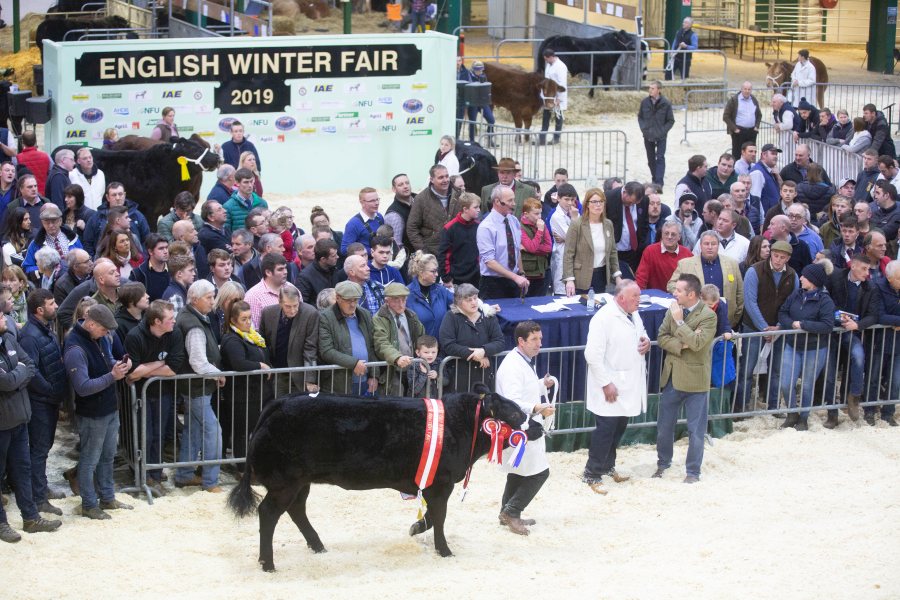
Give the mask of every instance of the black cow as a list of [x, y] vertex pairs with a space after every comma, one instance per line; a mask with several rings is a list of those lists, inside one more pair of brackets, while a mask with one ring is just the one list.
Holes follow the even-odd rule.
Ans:
[[[636, 36], [628, 33], [623, 30], [619, 30], [591, 38], [579, 38], [568, 36], [552, 36], [545, 39], [538, 49], [536, 60], [536, 70], [543, 73], [545, 65], [543, 54], [544, 49], [550, 48], [557, 53], [572, 52], [609, 51], [618, 53], [614, 54], [588, 55], [560, 55], [559, 59], [563, 61], [571, 75], [585, 74], [591, 77], [591, 86], [596, 86], [599, 77], [605, 86], [610, 85], [614, 69], [622, 53], [626, 51], [634, 51], [636, 47]], [[595, 96], [593, 87], [589, 92], [590, 97]]]
[[[423, 447], [427, 411], [421, 399], [399, 398], [381, 398], [376, 401], [356, 397], [321, 394], [316, 397], [296, 396], [276, 400], [265, 408], [252, 435], [243, 477], [229, 495], [229, 506], [240, 517], [250, 514], [258, 507], [260, 527], [260, 562], [264, 571], [274, 571], [272, 540], [277, 522], [284, 512], [288, 513], [314, 552], [324, 552], [325, 548], [306, 516], [306, 503], [312, 483], [333, 484], [349, 490], [390, 488], [409, 494], [417, 493], [415, 478]], [[443, 449], [432, 484], [422, 492], [428, 506], [424, 518], [411, 525], [409, 535], [417, 535], [434, 527], [435, 548], [442, 557], [452, 556], [444, 535], [447, 503], [455, 484], [463, 479], [470, 464], [488, 452], [490, 439], [480, 428], [485, 419], [496, 418], [515, 428], [528, 422], [527, 438], [536, 439], [542, 435], [541, 426], [527, 416], [515, 403], [492, 392], [482, 384], [477, 384], [474, 393], [450, 394], [443, 401], [445, 409]], [[261, 503], [251, 488], [251, 483], [263, 484], [268, 492]], [[472, 440], [474, 431], [478, 432], [473, 452]]]
[[479, 144], [474, 142], [466, 142], [458, 141], [455, 147], [455, 153], [460, 165], [460, 174], [465, 182], [466, 190], [478, 194], [483, 187], [498, 181], [497, 171], [495, 169], [497, 162], [496, 158]]
[[[158, 218], [171, 210], [173, 197], [182, 191], [190, 191], [196, 199], [199, 193], [203, 171], [214, 171], [221, 162], [219, 155], [211, 151], [208, 142], [194, 133], [190, 138], [172, 138], [169, 143], [154, 142], [144, 150], [121, 150], [91, 149], [95, 164], [104, 172], [107, 182], [117, 181], [124, 185], [127, 197], [137, 203], [153, 229]], [[182, 156], [187, 158], [188, 180], [182, 180], [182, 167], [177, 158]], [[63, 146], [76, 150], [74, 146]], [[126, 136], [125, 140], [135, 136]]]
[[[76, 41], [80, 38], [80, 34], [74, 34], [66, 38], [66, 34], [71, 31], [84, 30], [131, 29], [130, 23], [121, 16], [106, 16], [93, 18], [75, 19], [66, 19], [58, 17], [49, 17], [39, 24], [36, 30], [35, 39], [43, 58], [43, 42], [46, 40], [58, 42], [65, 41]], [[138, 39], [137, 34], [131, 31], [110, 34], [111, 38]]]

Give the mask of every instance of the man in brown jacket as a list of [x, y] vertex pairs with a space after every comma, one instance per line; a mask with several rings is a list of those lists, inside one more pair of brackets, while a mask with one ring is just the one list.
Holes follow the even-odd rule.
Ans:
[[749, 141], [755, 144], [762, 115], [758, 101], [752, 94], [752, 84], [748, 81], [744, 81], [739, 93], [729, 98], [723, 113], [723, 120], [726, 124], [728, 132], [732, 139], [732, 156], [740, 156], [743, 143]]
[[[319, 325], [319, 313], [309, 304], [302, 302], [299, 290], [289, 283], [279, 289], [279, 303], [262, 309], [259, 332], [265, 340], [273, 360], [272, 368], [303, 367], [315, 366], [317, 362]], [[281, 373], [276, 376], [276, 395], [291, 393], [314, 393], [318, 391], [316, 371], [308, 371], [303, 375], [295, 373]]]
[[429, 172], [430, 182], [427, 188], [415, 196], [406, 226], [406, 232], [414, 250], [421, 250], [426, 253], [437, 255], [440, 244], [441, 233], [444, 226], [456, 213], [452, 212], [451, 201], [450, 179], [447, 168], [442, 165], [433, 165]]

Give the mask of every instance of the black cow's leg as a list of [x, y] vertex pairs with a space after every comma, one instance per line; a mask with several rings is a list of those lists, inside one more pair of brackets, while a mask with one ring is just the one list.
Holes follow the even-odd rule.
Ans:
[[446, 517], [448, 500], [453, 488], [452, 484], [448, 485], [433, 485], [422, 492], [428, 504], [428, 510], [434, 529], [435, 548], [442, 557], [448, 557], [453, 555], [447, 544], [444, 532], [444, 525]]
[[292, 489], [288, 491], [282, 490], [277, 492], [269, 491], [258, 507], [260, 530], [260, 548], [259, 561], [264, 571], [271, 572], [275, 570], [273, 559], [273, 537], [275, 528], [279, 519], [291, 502], [297, 491]]
[[306, 503], [310, 490], [310, 485], [307, 484], [302, 487], [293, 503], [288, 509], [288, 513], [291, 518], [298, 527], [306, 540], [308, 547], [316, 553], [327, 552], [319, 537], [309, 521], [306, 512]]
[[424, 533], [433, 527], [433, 520], [431, 516], [430, 506], [426, 511], [422, 519], [419, 520], [412, 524], [409, 530], [409, 535], [413, 536]]
[[594, 64], [593, 67], [591, 79], [591, 88], [588, 94], [590, 98], [594, 98], [594, 92], [597, 85], [598, 78], [600, 77], [596, 64]]

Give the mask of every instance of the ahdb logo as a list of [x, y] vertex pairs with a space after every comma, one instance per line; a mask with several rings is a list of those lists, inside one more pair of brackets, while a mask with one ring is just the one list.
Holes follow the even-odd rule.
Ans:
[[297, 123], [295, 119], [287, 115], [285, 115], [278, 118], [275, 122], [275, 127], [280, 131], [289, 131], [295, 128]]
[[412, 114], [416, 113], [422, 110], [423, 104], [420, 100], [416, 99], [409, 99], [404, 102], [402, 106], [405, 111]]
[[103, 119], [103, 113], [100, 109], [96, 108], [89, 108], [82, 111], [81, 115], [81, 119], [86, 123], [97, 123]]
[[117, 115], [123, 116], [127, 116], [130, 114], [129, 109], [128, 107], [118, 107], [113, 109], [113, 113]]

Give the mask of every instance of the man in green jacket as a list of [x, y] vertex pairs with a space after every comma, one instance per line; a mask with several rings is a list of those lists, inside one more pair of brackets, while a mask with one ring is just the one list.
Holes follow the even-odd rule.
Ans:
[[267, 202], [258, 196], [254, 191], [255, 175], [248, 169], [242, 168], [235, 171], [235, 180], [238, 188], [224, 205], [228, 215], [228, 226], [231, 231], [236, 231], [245, 227], [245, 220], [250, 211], [258, 207], [268, 208]]
[[378, 387], [379, 368], [367, 368], [366, 363], [376, 359], [373, 341], [374, 330], [371, 316], [369, 312], [359, 307], [358, 303], [363, 291], [358, 284], [348, 281], [342, 281], [335, 287], [336, 301], [334, 305], [320, 312], [319, 349], [320, 365], [339, 365], [342, 369], [321, 371], [320, 390], [364, 396], [374, 395]]
[[659, 404], [657, 422], [657, 440], [658, 468], [652, 477], [661, 478], [672, 462], [675, 423], [682, 403], [685, 409], [689, 439], [684, 483], [695, 483], [699, 481], [707, 423], [707, 401], [711, 378], [712, 362], [711, 346], [716, 333], [717, 315], [700, 300], [701, 283], [697, 275], [683, 274], [677, 280], [673, 294], [675, 299], [665, 316], [657, 336], [658, 344], [666, 353], [659, 383], [663, 388]]
[[401, 383], [404, 379], [405, 369], [412, 367], [416, 341], [424, 332], [424, 327], [413, 310], [405, 308], [409, 291], [405, 285], [393, 281], [384, 288], [385, 303], [373, 318], [375, 351], [378, 358], [389, 364], [382, 382], [386, 385], [386, 395], [404, 395]]

